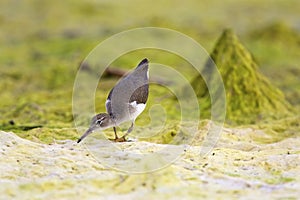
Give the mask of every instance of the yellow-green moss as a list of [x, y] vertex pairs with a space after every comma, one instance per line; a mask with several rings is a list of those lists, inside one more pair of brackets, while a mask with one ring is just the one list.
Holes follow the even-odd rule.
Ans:
[[262, 28], [256, 30], [250, 33], [250, 37], [254, 39], [269, 41], [274, 42], [285, 43], [292, 44], [290, 45], [296, 44], [300, 42], [300, 36], [299, 32], [288, 25], [285, 22], [281, 21], [276, 21]]
[[[279, 118], [285, 116], [290, 113], [291, 107], [284, 97], [283, 93], [272, 85], [269, 80], [259, 72], [259, 68], [253, 57], [241, 43], [233, 32], [232, 30], [225, 30], [219, 39], [211, 55], [211, 57], [216, 65], [223, 79], [226, 95], [226, 120], [228, 123], [245, 124], [254, 123], [265, 120], [269, 118]], [[204, 104], [204, 114], [209, 113], [210, 103], [209, 92], [204, 81], [200, 75], [193, 80], [192, 84], [199, 98], [200, 104]], [[203, 73], [210, 79], [212, 67], [211, 63], [208, 62], [203, 71]]]

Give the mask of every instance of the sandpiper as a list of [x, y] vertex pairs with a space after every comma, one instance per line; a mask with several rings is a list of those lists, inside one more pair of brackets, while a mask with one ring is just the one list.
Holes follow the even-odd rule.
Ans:
[[[125, 137], [133, 130], [134, 126], [135, 119], [140, 115], [145, 108], [148, 97], [149, 89], [149, 76], [148, 65], [149, 61], [145, 57], [138, 65], [133, 71], [118, 82], [115, 86], [110, 92], [108, 96], [105, 104], [107, 113], [102, 113], [95, 115], [92, 119], [91, 124], [88, 130], [78, 139], [77, 144], [81, 141], [87, 136], [96, 130], [103, 130], [108, 128], [113, 127], [115, 138], [110, 140], [117, 142], [122, 142], [126, 141]], [[116, 131], [116, 127], [122, 123], [127, 121], [131, 121], [131, 125], [127, 131], [125, 135], [119, 138]]]

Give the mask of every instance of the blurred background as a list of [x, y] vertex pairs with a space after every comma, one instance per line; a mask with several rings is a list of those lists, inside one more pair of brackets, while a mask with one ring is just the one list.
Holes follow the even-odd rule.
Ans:
[[[111, 36], [122, 31], [134, 28], [151, 26], [169, 28], [183, 33], [193, 38], [203, 46], [210, 53], [225, 28], [231, 28], [239, 37], [242, 42], [253, 55], [260, 67], [260, 71], [271, 80], [273, 84], [283, 91], [288, 101], [298, 110], [300, 103], [300, 12], [300, 0], [251, 0], [246, 1], [230, 0], [219, 1], [215, 0], [190, 0], [186, 1], [168, 0], [161, 2], [130, 0], [119, 1], [97, 0], [88, 0], [84, 1], [74, 0], [58, 1], [20, 0], [1, 0], [0, 5], [0, 115], [0, 129], [17, 131], [22, 137], [28, 137], [32, 139], [44, 137], [44, 133], [51, 129], [53, 135], [57, 134], [56, 138], [73, 137], [77, 135], [66, 128], [72, 128], [72, 92], [74, 79], [81, 62], [98, 43]], [[123, 67], [130, 69], [139, 62], [133, 56], [129, 56], [115, 64]], [[104, 87], [105, 95], [112, 85], [108, 82], [106, 91]]]

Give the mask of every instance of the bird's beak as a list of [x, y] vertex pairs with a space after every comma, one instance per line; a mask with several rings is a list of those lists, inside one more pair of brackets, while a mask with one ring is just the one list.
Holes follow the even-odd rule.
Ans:
[[82, 140], [94, 131], [95, 130], [91, 127], [78, 139], [77, 143], [81, 142]]

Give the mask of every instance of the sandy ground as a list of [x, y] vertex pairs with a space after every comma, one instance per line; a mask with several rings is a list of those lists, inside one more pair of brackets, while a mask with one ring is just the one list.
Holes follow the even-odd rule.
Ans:
[[249, 199], [259, 198], [264, 199], [297, 199], [300, 195], [300, 137], [286, 139], [276, 143], [262, 144], [255, 142], [252, 138], [253, 133], [268, 136], [263, 132], [250, 129], [234, 129], [224, 128], [220, 139], [215, 147], [205, 156], [200, 155], [201, 146], [196, 143], [192, 145], [166, 145], [144, 142], [112, 143], [106, 140], [91, 138], [78, 145], [74, 140], [58, 141], [51, 145], [36, 143], [23, 139], [10, 132], [0, 132], [1, 155], [0, 164], [0, 199], [114, 199], [118, 198], [127, 199], [155, 199], [159, 198], [172, 199], [205, 199], [230, 199], [234, 198]]

